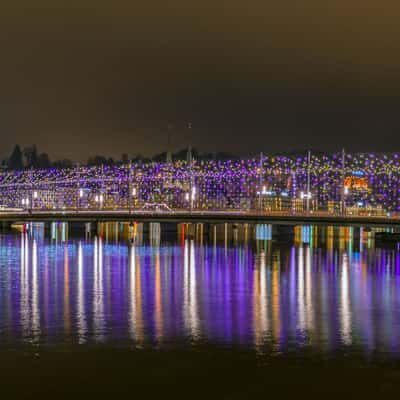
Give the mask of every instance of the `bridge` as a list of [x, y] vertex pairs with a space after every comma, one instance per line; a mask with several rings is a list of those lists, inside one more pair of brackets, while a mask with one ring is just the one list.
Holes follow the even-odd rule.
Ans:
[[311, 223], [397, 225], [400, 217], [400, 155], [395, 153], [387, 154], [345, 154], [319, 155], [309, 154], [301, 156], [262, 156], [248, 160], [208, 161], [188, 161], [139, 163], [123, 165], [82, 167], [63, 169], [7, 171], [0, 172], [0, 221], [33, 221], [46, 220], [81, 221], [142, 220], [165, 221], [252, 221], [284, 223]]
[[395, 227], [400, 225], [400, 217], [360, 216], [352, 215], [340, 216], [322, 212], [306, 213], [264, 212], [229, 211], [156, 211], [136, 210], [132, 211], [126, 210], [54, 210], [50, 211], [36, 210], [9, 211], [3, 210], [0, 214], [0, 222], [12, 223], [43, 222], [59, 221], [64, 222], [127, 222], [132, 221], [139, 222], [214, 223], [222, 223], [226, 222], [275, 224], [290, 225], [318, 225], [323, 224], [341, 226], [347, 225], [360, 226]]

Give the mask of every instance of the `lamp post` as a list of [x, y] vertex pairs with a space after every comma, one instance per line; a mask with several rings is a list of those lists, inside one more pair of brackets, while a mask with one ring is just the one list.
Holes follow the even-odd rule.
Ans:
[[84, 194], [84, 192], [82, 188], [81, 187], [78, 191], [77, 197], [78, 207], [77, 212], [78, 210], [81, 206], [81, 199], [83, 198]]
[[33, 189], [32, 172], [32, 166], [31, 169], [29, 171], [29, 179], [30, 185], [29, 196], [26, 201], [28, 202], [29, 206], [29, 211], [30, 215], [32, 213], [33, 205]]
[[188, 152], [188, 156], [189, 176], [189, 209], [190, 213], [192, 213], [193, 207], [193, 180], [192, 161], [192, 153], [191, 148], [189, 145]]
[[309, 213], [310, 209], [310, 182], [311, 164], [311, 152], [309, 149], [308, 154], [307, 173], [307, 186], [306, 205], [306, 210], [307, 214]]
[[291, 167], [291, 186], [290, 188], [292, 200], [292, 205], [291, 210], [292, 208], [292, 213], [295, 213], [296, 211], [296, 194], [297, 196], [296, 189], [296, 172], [294, 167], [292, 165]]
[[128, 165], [128, 172], [127, 177], [128, 183], [127, 181], [128, 187], [128, 209], [130, 215], [132, 211], [132, 198], [131, 181], [131, 161]]
[[260, 155], [259, 172], [259, 192], [258, 207], [260, 214], [262, 210], [262, 190], [263, 166], [263, 154], [261, 151]]
[[343, 147], [342, 152], [342, 160], [341, 179], [341, 208], [340, 206], [341, 215], [345, 215], [345, 150]]
[[194, 186], [192, 186], [190, 194], [190, 207], [191, 211], [193, 210], [194, 202], [196, 195], [196, 187]]
[[76, 166], [76, 177], [77, 175], [76, 182], [76, 186], [77, 184], [76, 191], [76, 212], [78, 213], [80, 206], [80, 198], [82, 197], [81, 195], [83, 194], [80, 188], [80, 183], [79, 174], [80, 172], [79, 167], [79, 162]]
[[[190, 213], [192, 213], [193, 205], [193, 199], [192, 201], [193, 193], [192, 195], [193, 187], [193, 173], [192, 166], [193, 162], [192, 151], [191, 145], [189, 144], [188, 149], [187, 156], [187, 160], [189, 171], [189, 209]], [[188, 122], [187, 127], [187, 129], [189, 137], [189, 143], [190, 143], [191, 136], [192, 130], [192, 122]]]

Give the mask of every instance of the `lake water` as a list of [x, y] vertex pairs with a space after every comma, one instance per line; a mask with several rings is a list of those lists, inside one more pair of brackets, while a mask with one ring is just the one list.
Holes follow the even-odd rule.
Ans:
[[7, 349], [30, 347], [56, 347], [68, 344], [87, 346], [97, 343], [128, 348], [164, 348], [204, 346], [240, 347], [264, 354], [281, 354], [307, 351], [324, 355], [347, 354], [365, 357], [400, 358], [400, 251], [395, 248], [378, 248], [362, 238], [354, 240], [345, 235], [322, 241], [295, 240], [283, 242], [267, 240], [230, 241], [226, 242], [186, 239], [162, 238], [158, 241], [147, 239], [135, 244], [96, 237], [88, 239], [77, 237], [62, 241], [24, 233], [2, 233], [0, 237], [0, 348]]

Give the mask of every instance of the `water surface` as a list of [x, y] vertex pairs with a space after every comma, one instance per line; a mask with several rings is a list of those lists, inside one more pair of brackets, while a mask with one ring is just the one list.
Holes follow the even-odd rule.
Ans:
[[132, 244], [125, 241], [107, 241], [97, 236], [91, 239], [75, 238], [62, 242], [26, 234], [9, 233], [0, 235], [0, 348], [7, 349], [27, 346], [54, 347], [70, 344], [83, 346], [103, 344], [129, 348], [166, 348], [204, 346], [241, 347], [265, 354], [283, 354], [307, 351], [325, 355], [344, 354], [393, 358], [400, 357], [400, 252], [395, 248], [377, 248], [344, 239], [321, 244], [298, 241], [282, 243], [270, 240], [222, 243], [199, 242], [191, 239], [150, 241], [145, 239], [142, 244]]

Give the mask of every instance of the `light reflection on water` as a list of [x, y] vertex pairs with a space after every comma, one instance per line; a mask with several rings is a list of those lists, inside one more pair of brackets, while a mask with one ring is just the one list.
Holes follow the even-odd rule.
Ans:
[[0, 236], [0, 346], [9, 348], [25, 345], [61, 345], [65, 343], [87, 344], [100, 342], [134, 346], [165, 346], [215, 343], [229, 346], [240, 345], [262, 352], [286, 352], [307, 349], [323, 353], [345, 352], [400, 356], [400, 255], [397, 249], [377, 249], [361, 245], [355, 250], [350, 242], [336, 243], [332, 239], [328, 234], [320, 248], [316, 237], [309, 241], [295, 240], [294, 244], [279, 244], [266, 239], [260, 243], [218, 244], [212, 240], [207, 244], [188, 239], [170, 243], [154, 241], [149, 244], [108, 243], [97, 237], [88, 241], [71, 239], [63, 244], [22, 235], [4, 234]]

